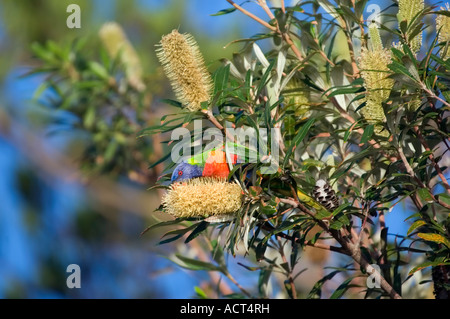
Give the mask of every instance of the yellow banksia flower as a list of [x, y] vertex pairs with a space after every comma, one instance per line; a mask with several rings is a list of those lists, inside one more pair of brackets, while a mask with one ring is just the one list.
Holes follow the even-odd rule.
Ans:
[[291, 105], [291, 109], [295, 111], [295, 116], [299, 117], [303, 117], [308, 116], [308, 112], [310, 108], [310, 92], [302, 80], [296, 78], [292, 78], [287, 84], [285, 88], [285, 92], [283, 94], [288, 104]]
[[145, 85], [142, 81], [142, 68], [139, 57], [128, 39], [121, 26], [115, 22], [108, 22], [102, 26], [99, 32], [99, 36], [110, 57], [115, 59], [119, 53], [120, 62], [125, 66], [126, 77], [129, 84], [137, 90], [141, 91], [145, 89]]
[[164, 210], [175, 217], [200, 217], [219, 216], [232, 214], [238, 211], [242, 204], [243, 198], [242, 190], [239, 184], [227, 182], [226, 179], [222, 179], [203, 177], [172, 184], [170, 188], [162, 200]]
[[[415, 17], [417, 19], [416, 17], [424, 8], [424, 0], [399, 0], [398, 7], [399, 5], [399, 10], [397, 16], [398, 22], [406, 20], [409, 25]], [[409, 39], [410, 48], [413, 53], [417, 54], [420, 50], [422, 43], [422, 32], [418, 33], [413, 39]]]
[[[394, 83], [393, 79], [388, 78], [390, 71], [388, 66], [392, 61], [390, 51], [383, 48], [377, 27], [373, 24], [369, 29], [371, 49], [362, 48], [361, 55], [359, 59], [359, 63], [361, 71], [361, 77], [363, 78], [367, 92], [365, 100], [367, 104], [361, 109], [361, 113], [366, 120], [372, 124], [386, 121], [386, 119], [382, 105], [389, 97], [392, 88]], [[377, 135], [388, 136], [388, 132], [384, 130], [381, 125], [376, 125], [374, 131]]]
[[[450, 40], [450, 16], [438, 15], [436, 19], [436, 31], [440, 31], [439, 35], [438, 40], [440, 43], [444, 43], [444, 47], [442, 52], [441, 50], [441, 56], [444, 60], [450, 57], [450, 49], [447, 47], [446, 49], [447, 44]], [[450, 11], [450, 8], [449, 3], [446, 3], [446, 6], [441, 8], [442, 11]], [[443, 51], [446, 50], [446, 52]]]
[[205, 65], [203, 57], [195, 40], [190, 34], [180, 34], [177, 30], [173, 30], [170, 34], [163, 36], [160, 42], [157, 51], [157, 56], [163, 67], [165, 74], [169, 79], [177, 99], [187, 108], [192, 111], [196, 111], [201, 110], [201, 102], [209, 101], [211, 96], [213, 87], [211, 77]]

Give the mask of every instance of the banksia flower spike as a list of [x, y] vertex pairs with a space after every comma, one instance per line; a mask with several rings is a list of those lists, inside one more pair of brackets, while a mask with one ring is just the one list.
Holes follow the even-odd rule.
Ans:
[[241, 187], [237, 184], [228, 182], [224, 179], [210, 178], [206, 177], [202, 178], [191, 179], [185, 182], [173, 183], [167, 193], [162, 200], [164, 210], [175, 217], [205, 217], [230, 215], [238, 211], [242, 204], [243, 196]]
[[[438, 15], [436, 19], [436, 31], [439, 31], [439, 35], [438, 40], [440, 43], [444, 43], [444, 46], [441, 52], [441, 56], [444, 60], [450, 57], [450, 49], [448, 48], [448, 44], [450, 40], [450, 16]], [[450, 11], [450, 7], [448, 3], [446, 3], [446, 6], [441, 8], [442, 11]]]
[[[397, 17], [399, 23], [405, 20], [407, 21], [408, 25], [414, 20], [412, 19], [417, 19], [417, 15], [424, 9], [424, 0], [399, 0], [398, 2], [399, 9]], [[417, 54], [420, 50], [422, 43], [422, 32], [420, 32], [411, 39], [408, 39], [409, 44], [412, 52]]]
[[[362, 48], [361, 55], [359, 59], [359, 63], [361, 71], [361, 77], [363, 78], [367, 92], [366, 97], [366, 104], [361, 110], [363, 117], [370, 123], [384, 122], [386, 119], [382, 105], [382, 104], [389, 96], [394, 83], [394, 81], [388, 77], [390, 73], [388, 66], [392, 61], [390, 51], [383, 48], [380, 38], [377, 26], [375, 24], [371, 24], [369, 30], [371, 49]], [[386, 137], [389, 133], [383, 130], [382, 125], [376, 125], [375, 129], [375, 133]]]
[[201, 102], [209, 101], [212, 93], [212, 80], [210, 75], [204, 64], [204, 60], [195, 39], [190, 34], [180, 34], [177, 30], [173, 30], [170, 34], [163, 36], [157, 50], [157, 56], [163, 67], [165, 73], [171, 83], [174, 92], [178, 100], [187, 108], [191, 111], [197, 111], [201, 110]]
[[119, 53], [120, 60], [125, 67], [125, 71], [127, 79], [130, 85], [140, 92], [146, 88], [142, 80], [142, 67], [138, 56], [133, 47], [128, 40], [123, 30], [120, 25], [114, 22], [108, 22], [102, 26], [99, 32], [99, 36], [110, 57], [115, 59]]

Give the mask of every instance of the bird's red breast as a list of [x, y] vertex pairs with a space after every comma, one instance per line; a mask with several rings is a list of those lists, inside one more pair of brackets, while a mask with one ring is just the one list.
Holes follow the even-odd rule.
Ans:
[[[212, 150], [209, 155], [206, 161], [202, 174], [203, 177], [216, 177], [227, 178], [230, 172], [228, 164], [226, 160], [226, 153], [221, 150]], [[232, 164], [236, 164], [237, 160], [237, 155], [233, 154], [231, 156]]]

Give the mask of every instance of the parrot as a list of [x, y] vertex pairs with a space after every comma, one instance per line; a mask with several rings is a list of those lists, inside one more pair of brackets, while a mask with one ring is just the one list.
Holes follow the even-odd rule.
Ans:
[[180, 162], [174, 170], [171, 177], [171, 182], [177, 182], [202, 176], [202, 169], [198, 166], [190, 164], [186, 162]]
[[172, 183], [199, 177], [214, 177], [227, 178], [230, 172], [227, 155], [223, 148], [230, 148], [236, 151], [237, 154], [228, 153], [229, 155], [229, 159], [234, 166], [237, 163], [238, 159], [245, 159], [245, 151], [249, 149], [245, 147], [234, 143], [227, 143], [227, 145], [223, 145], [206, 151], [196, 155], [178, 164], [173, 171], [171, 178]]

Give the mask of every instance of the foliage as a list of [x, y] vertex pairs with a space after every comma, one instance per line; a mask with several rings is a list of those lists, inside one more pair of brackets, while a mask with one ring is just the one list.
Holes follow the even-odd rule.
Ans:
[[[249, 165], [257, 173], [248, 184], [247, 170], [237, 164], [234, 170], [246, 196], [246, 201], [231, 222], [205, 224], [204, 220], [195, 221], [178, 218], [179, 223], [189, 227], [177, 229], [175, 239], [186, 233], [189, 240], [201, 232], [209, 238], [222, 238], [221, 244], [234, 256], [242, 249], [244, 254], [254, 253], [256, 260], [266, 262], [258, 268], [265, 280], [260, 282], [259, 293], [268, 280], [267, 267], [286, 276], [286, 295], [296, 297], [293, 271], [304, 247], [318, 243], [329, 234], [341, 245], [342, 252], [352, 257], [366, 274], [368, 262], [382, 266], [386, 285], [380, 290], [366, 289], [366, 297], [375, 293], [398, 298], [403, 280], [399, 275], [401, 251], [410, 251], [422, 241], [428, 245], [426, 263], [410, 269], [409, 276], [425, 266], [442, 265], [449, 262], [449, 186], [444, 173], [447, 168], [443, 163], [449, 149], [447, 88], [449, 76], [449, 63], [440, 57], [447, 44], [434, 38], [429, 44], [422, 44], [423, 57], [415, 53], [422, 43], [417, 33], [425, 28], [421, 18], [434, 13], [430, 7], [417, 7], [415, 19], [400, 20], [398, 29], [388, 27], [392, 16], [386, 15], [380, 28], [400, 42], [385, 51], [376, 30], [366, 33], [369, 28], [362, 19], [366, 2], [338, 1], [335, 6], [327, 1], [312, 1], [312, 7], [302, 1], [292, 7], [268, 9], [264, 1], [257, 1], [273, 18], [267, 25], [271, 32], [238, 41], [245, 43], [243, 50], [231, 60], [223, 60], [223, 66], [213, 74], [215, 92], [206, 108], [214, 111], [214, 116], [224, 128], [227, 121], [235, 128], [279, 128], [281, 133], [271, 135], [268, 142], [257, 136], [258, 142], [269, 146], [275, 138], [281, 147], [278, 172], [270, 175], [261, 174], [262, 161]], [[409, 217], [414, 221], [407, 234], [413, 241], [409, 247], [387, 244], [387, 228], [382, 224], [380, 244], [374, 237], [377, 227], [375, 218], [379, 213], [378, 223], [384, 223], [384, 214], [403, 201], [417, 210]], [[327, 179], [339, 194], [341, 205], [333, 211], [318, 209], [300, 199], [296, 192], [310, 193], [319, 177]], [[351, 275], [331, 297], [341, 297], [352, 283]], [[273, 39], [274, 47], [264, 53], [257, 42], [269, 38]], [[144, 130], [143, 134], [166, 131], [165, 125]], [[187, 113], [179, 113], [179, 127], [190, 121], [193, 115], [186, 120]], [[323, 229], [310, 240], [305, 239], [316, 225]], [[315, 286], [314, 291], [341, 269], [328, 275]], [[240, 11], [249, 16], [249, 12], [230, 1]], [[237, 10], [225, 9], [218, 14], [228, 14]], [[368, 241], [360, 241], [366, 232], [370, 233]], [[378, 52], [371, 58], [365, 58], [371, 52]], [[385, 54], [389, 54], [388, 62], [382, 61]], [[382, 114], [365, 119], [374, 112]], [[269, 250], [279, 252], [276, 258]], [[210, 121], [212, 116], [204, 112]], [[318, 293], [311, 291], [310, 297]]]
[[142, 166], [144, 159], [149, 156], [152, 149], [149, 140], [136, 141], [135, 132], [149, 120], [149, 113], [146, 107], [151, 98], [148, 93], [136, 90], [127, 80], [126, 65], [122, 61], [120, 53], [115, 56], [109, 54], [101, 47], [99, 60], [86, 54], [84, 41], [80, 40], [64, 45], [59, 45], [50, 40], [45, 44], [34, 43], [32, 47], [34, 53], [43, 63], [28, 74], [46, 73], [46, 80], [35, 93], [35, 98], [39, 99], [42, 93], [50, 88], [54, 94], [45, 96], [40, 101], [45, 105], [49, 105], [56, 110], [68, 110], [81, 120], [73, 127], [90, 136], [85, 140], [85, 150], [82, 154], [81, 162], [86, 171], [93, 172], [110, 173], [118, 175], [125, 174], [132, 170], [145, 170]]

